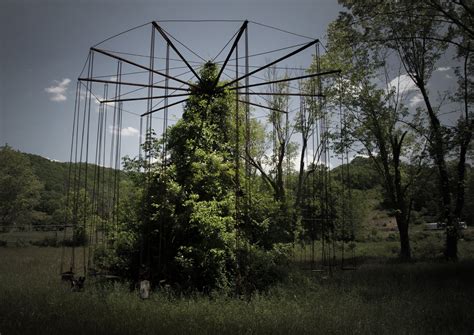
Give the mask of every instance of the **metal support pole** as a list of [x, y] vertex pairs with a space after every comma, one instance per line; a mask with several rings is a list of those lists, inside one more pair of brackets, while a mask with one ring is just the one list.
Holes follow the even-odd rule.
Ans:
[[[251, 191], [251, 167], [250, 162], [248, 158], [251, 154], [250, 149], [250, 106], [248, 103], [250, 102], [249, 97], [249, 83], [250, 77], [246, 76], [245, 81], [245, 86], [247, 86], [245, 90], [245, 100], [247, 103], [245, 106], [245, 154], [247, 158], [245, 161], [245, 170], [246, 192], [246, 198], [245, 215], [246, 225], [248, 226], [250, 222]], [[249, 74], [249, 58], [248, 31], [248, 27], [246, 27], [245, 32], [245, 75]]]
[[[240, 185], [240, 127], [239, 106], [239, 102], [242, 102], [239, 98], [239, 91], [237, 88], [235, 91], [235, 118], [236, 136], [235, 155], [236, 177], [236, 215], [237, 227], [240, 223], [240, 196], [241, 192]], [[235, 62], [235, 73], [237, 79], [238, 77], [238, 45], [236, 45], [235, 50], [236, 57]], [[238, 85], [238, 81], [235, 82], [236, 88]]]

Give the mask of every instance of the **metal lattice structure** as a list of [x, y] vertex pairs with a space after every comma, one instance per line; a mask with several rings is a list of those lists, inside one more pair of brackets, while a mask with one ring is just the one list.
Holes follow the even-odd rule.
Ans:
[[[246, 158], [250, 150], [250, 122], [253, 109], [288, 114], [292, 111], [273, 109], [268, 99], [281, 94], [300, 100], [298, 108], [306, 108], [308, 99], [324, 99], [320, 82], [310, 93], [298, 91], [283, 93], [265, 91], [268, 86], [283, 83], [295, 83], [305, 80], [339, 74], [339, 70], [321, 70], [319, 59], [320, 41], [251, 21], [215, 21], [216, 25], [224, 23], [235, 25], [239, 24], [232, 37], [212, 60], [206, 60], [163, 28], [167, 22], [190, 22], [186, 21], [154, 21], [113, 36], [90, 48], [86, 62], [77, 83], [72, 136], [65, 224], [82, 227], [84, 232], [88, 231], [89, 245], [107, 244], [104, 225], [117, 225], [120, 203], [120, 175], [123, 138], [134, 129], [123, 126], [124, 116], [131, 116], [139, 120], [139, 132], [138, 155], [144, 159], [151, 159], [149, 153], [143, 150], [143, 144], [155, 129], [159, 129], [162, 137], [166, 138], [170, 120], [170, 113], [178, 106], [186, 103], [191, 95], [214, 96], [227, 89], [235, 95], [236, 109], [244, 105], [244, 116], [242, 120], [239, 111], [235, 113], [236, 125], [243, 124], [244, 152], [240, 153], [239, 134], [241, 127], [237, 126], [235, 163], [236, 175], [236, 207], [246, 208], [249, 196], [243, 199], [242, 188], [247, 195], [251, 192], [249, 178], [252, 168]], [[251, 54], [249, 42], [249, 25], [271, 29], [282, 33], [305, 38], [306, 42], [274, 50]], [[279, 66], [283, 62], [308, 50], [315, 50], [313, 55], [317, 60], [317, 71], [271, 80], [259, 77], [264, 70]], [[306, 164], [329, 166], [330, 157], [327, 130], [329, 120], [325, 117], [311, 121], [312, 153]], [[148, 46], [148, 55], [105, 49], [104, 44], [138, 30], [146, 32], [139, 36]], [[212, 82], [204, 82], [197, 72], [209, 61], [221, 66], [216, 80]], [[83, 275], [92, 272], [94, 249], [84, 247], [82, 254]], [[314, 257], [314, 239], [322, 238], [322, 257], [329, 265], [335, 256], [334, 247], [324, 245], [330, 240], [314, 235], [312, 252]], [[262, 65], [251, 64], [251, 60], [276, 51], [286, 53]], [[330, 220], [329, 209], [325, 208], [325, 214], [319, 218], [308, 216], [315, 227], [321, 220], [322, 230], [328, 230], [324, 225]], [[313, 193], [307, 196], [325, 198], [328, 207], [330, 192], [327, 179], [319, 196]], [[76, 272], [76, 252], [73, 246], [69, 272]], [[316, 179], [330, 178], [329, 173], [321, 171], [319, 177], [315, 173], [310, 181], [316, 184]], [[245, 181], [239, 180], [239, 170], [245, 171]], [[197, 57], [201, 61], [191, 61], [185, 54]], [[221, 60], [216, 60], [223, 52], [226, 56]], [[65, 271], [63, 254], [61, 272]], [[187, 74], [192, 75], [188, 80], [182, 77]], [[166, 150], [161, 161], [166, 162]], [[139, 62], [137, 58], [144, 59], [147, 63]], [[110, 71], [103, 74], [103, 67]], [[175, 72], [185, 70], [182, 74]], [[243, 218], [236, 217], [237, 222]]]

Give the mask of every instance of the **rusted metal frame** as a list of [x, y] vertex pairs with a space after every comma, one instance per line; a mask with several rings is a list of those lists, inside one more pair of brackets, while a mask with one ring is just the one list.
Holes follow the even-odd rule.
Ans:
[[[231, 56], [233, 52], [237, 46], [240, 39], [243, 33], [247, 28], [248, 22], [249, 21], [245, 20], [240, 29], [238, 35], [237, 35], [231, 48], [221, 68], [215, 81], [215, 86], [217, 86], [219, 80]], [[237, 67], [238, 69], [238, 64]]]
[[304, 79], [315, 77], [317, 77], [325, 75], [336, 74], [341, 72], [341, 70], [332, 70], [328, 71], [322, 72], [295, 77], [287, 78], [259, 83], [252, 84], [238, 87], [232, 87], [228, 89], [231, 90], [246, 88], [261, 86], [265, 85], [278, 83]]
[[122, 102], [131, 101], [149, 100], [158, 99], [162, 99], [187, 96], [190, 94], [188, 93], [184, 93], [182, 94], [176, 94], [156, 96], [146, 97], [134, 98], [116, 99], [99, 101], [102, 103]]
[[269, 92], [248, 92], [250, 93], [245, 93], [251, 95], [270, 96], [289, 96], [308, 97], [324, 97], [324, 95], [320, 94], [316, 94], [296, 93], [281, 93], [277, 92], [273, 93]]
[[[92, 82], [103, 83], [119, 85], [134, 86], [146, 88], [150, 86], [149, 84], [144, 84], [128, 82], [116, 81], [105, 80], [89, 78], [78, 78], [79, 81]], [[169, 87], [167, 88], [172, 89], [178, 91], [190, 91], [190, 89], [186, 88], [173, 87]], [[155, 85], [151, 85], [152, 88], [165, 89], [166, 87], [167, 86]]]
[[286, 114], [289, 112], [273, 108], [263, 105], [255, 103], [249, 101], [241, 100], [239, 99], [238, 101], [242, 103], [245, 103], [254, 106], [270, 110], [275, 111], [280, 113], [284, 113]]
[[[224, 88], [228, 86], [230, 86], [237, 82], [250, 76], [276, 64], [283, 60], [288, 58], [302, 51], [319, 42], [318, 38], [317, 40], [312, 41], [297, 49], [284, 56], [281, 57], [276, 60], [265, 65], [238, 78], [219, 87], [220, 88]], [[235, 86], [234, 89], [236, 89]]]
[[142, 114], [140, 115], [141, 117], [146, 116], [153, 113], [175, 105], [188, 101], [190, 99], [186, 99], [176, 102], [172, 103], [159, 108], [153, 110]]
[[[156, 21], [153, 21], [152, 24], [154, 28], [158, 31], [165, 40], [167, 43], [176, 53], [183, 61], [186, 65], [196, 77], [199, 81], [200, 82], [202, 81], [200, 77], [196, 72], [190, 65], [188, 62], [175, 46]], [[165, 76], [169, 77], [171, 76], [169, 76], [165, 74]]]
[[111, 53], [92, 47], [91, 50], [121, 61], [123, 62], [137, 67], [154, 73], [166, 78], [168, 78], [187, 85], [192, 87], [197, 88], [197, 86], [191, 83], [185, 81], [166, 74], [149, 68], [140, 64], [131, 61], [119, 56], [117, 56]]

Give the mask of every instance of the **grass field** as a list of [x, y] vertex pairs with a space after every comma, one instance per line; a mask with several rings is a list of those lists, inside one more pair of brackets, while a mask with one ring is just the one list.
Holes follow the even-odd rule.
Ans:
[[[61, 283], [58, 272], [62, 248], [38, 247], [0, 247], [0, 331], [1, 335], [16, 334], [236, 334], [471, 334], [474, 330], [474, 242], [460, 241], [461, 260], [457, 263], [448, 263], [437, 259], [428, 259], [426, 255], [421, 260], [408, 264], [401, 264], [395, 261], [396, 242], [381, 241], [357, 244], [358, 269], [354, 271], [334, 270], [331, 276], [328, 272], [292, 270], [289, 280], [266, 292], [255, 295], [250, 299], [238, 299], [217, 294], [213, 296], [176, 297], [166, 292], [154, 292], [150, 300], [143, 301], [125, 284], [95, 285], [89, 281], [84, 292], [71, 292], [67, 284]], [[422, 247], [423, 243], [430, 243], [440, 247], [435, 237], [414, 242], [414, 246]]]

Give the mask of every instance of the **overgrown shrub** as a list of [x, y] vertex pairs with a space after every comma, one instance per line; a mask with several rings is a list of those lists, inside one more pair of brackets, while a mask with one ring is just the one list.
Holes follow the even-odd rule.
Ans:
[[277, 244], [270, 250], [264, 250], [251, 245], [238, 251], [239, 273], [242, 293], [250, 294], [255, 291], [262, 291], [267, 289], [276, 283], [282, 281], [288, 277], [289, 269], [289, 263], [291, 252], [291, 245]]

